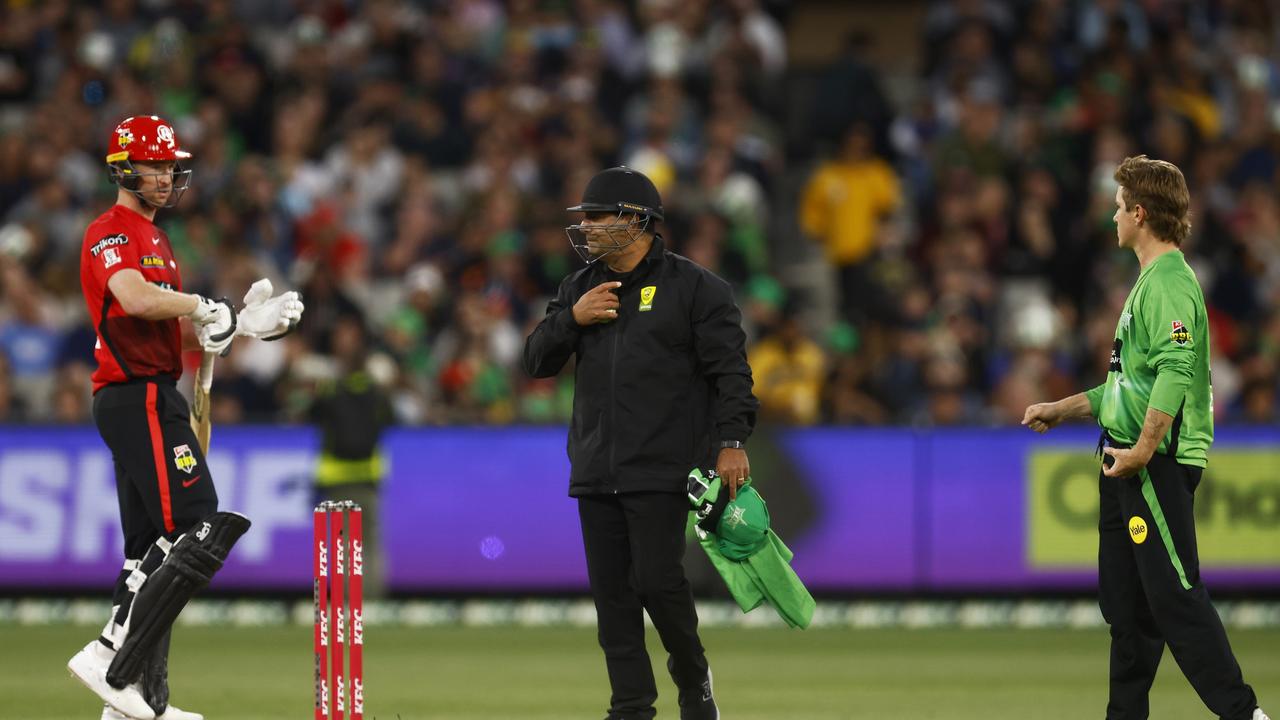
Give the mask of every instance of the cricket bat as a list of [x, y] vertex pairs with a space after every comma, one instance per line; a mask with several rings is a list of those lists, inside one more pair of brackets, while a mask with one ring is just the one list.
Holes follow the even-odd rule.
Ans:
[[210, 393], [214, 361], [216, 357], [216, 353], [204, 352], [199, 370], [195, 380], [190, 419], [191, 426], [203, 453], [208, 454], [211, 432]]

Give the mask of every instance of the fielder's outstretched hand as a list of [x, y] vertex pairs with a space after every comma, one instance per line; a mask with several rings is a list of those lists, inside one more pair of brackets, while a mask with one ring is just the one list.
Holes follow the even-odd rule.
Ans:
[[1063, 418], [1057, 403], [1040, 403], [1029, 406], [1026, 410], [1021, 424], [1039, 433], [1044, 433], [1062, 422]]

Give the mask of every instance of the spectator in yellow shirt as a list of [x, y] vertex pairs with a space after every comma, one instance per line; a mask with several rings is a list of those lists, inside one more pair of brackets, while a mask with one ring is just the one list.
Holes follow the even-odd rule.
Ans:
[[867, 268], [876, 248], [880, 223], [900, 202], [899, 180], [891, 165], [875, 154], [873, 130], [866, 123], [856, 122], [847, 131], [839, 154], [835, 159], [822, 163], [807, 183], [801, 198], [800, 220], [803, 231], [823, 245], [827, 259], [839, 269], [845, 318], [854, 321], [865, 318], [868, 303], [874, 301], [874, 288]]
[[823, 388], [827, 370], [825, 353], [819, 344], [807, 337], [797, 318], [794, 307], [789, 303], [776, 330], [769, 333], [749, 350], [748, 357], [755, 382], [754, 391], [760, 402], [760, 419], [786, 424], [810, 425], [819, 421], [822, 407]]

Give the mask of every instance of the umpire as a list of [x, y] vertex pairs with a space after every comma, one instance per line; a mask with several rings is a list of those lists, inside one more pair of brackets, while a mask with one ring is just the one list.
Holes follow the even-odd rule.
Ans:
[[1268, 720], [1243, 677], [1220, 619], [1200, 578], [1193, 515], [1194, 493], [1202, 477], [1213, 436], [1209, 333], [1203, 293], [1179, 246], [1189, 235], [1189, 192], [1181, 171], [1170, 163], [1139, 156], [1125, 159], [1115, 172], [1118, 246], [1134, 250], [1142, 269], [1124, 305], [1116, 331], [1107, 378], [1103, 385], [1057, 402], [1031, 405], [1022, 422], [1041, 434], [1069, 417], [1096, 417], [1103, 431], [1098, 448], [1108, 445], [1099, 478], [1100, 504], [1099, 586], [1101, 611], [1110, 626], [1111, 648], [1108, 720], [1145, 720], [1149, 712], [1148, 696], [1165, 644], [1204, 703], [1220, 720]]
[[655, 225], [664, 218], [659, 192], [645, 175], [620, 166], [599, 173], [587, 184], [582, 203], [567, 210], [584, 213], [583, 221], [566, 229], [574, 248], [588, 265], [564, 279], [544, 318], [527, 340], [522, 361], [532, 377], [552, 377], [576, 354], [574, 409], [567, 444], [571, 462], [570, 495], [577, 498], [589, 576], [612, 693], [607, 720], [653, 719], [658, 693], [644, 638], [643, 612], [647, 610], [669, 655], [668, 668], [677, 688], [682, 720], [710, 720], [720, 717], [712, 694], [711, 675], [699, 636], [692, 594], [682, 566], [688, 510], [685, 482], [690, 468], [715, 466], [734, 494], [750, 471], [744, 444], [755, 423], [758, 402], [753, 395], [740, 312], [725, 281], [687, 259], [666, 250]]

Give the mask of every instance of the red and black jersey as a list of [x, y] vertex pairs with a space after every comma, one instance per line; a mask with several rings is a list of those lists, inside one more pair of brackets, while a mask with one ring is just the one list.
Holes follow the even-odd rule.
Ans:
[[153, 321], [128, 316], [108, 288], [108, 280], [116, 272], [126, 269], [137, 269], [147, 281], [168, 289], [181, 291], [181, 277], [167, 236], [149, 220], [127, 207], [115, 205], [89, 225], [84, 237], [80, 263], [82, 289], [90, 317], [97, 330], [95, 353], [98, 366], [92, 377], [95, 393], [106, 385], [144, 377], [170, 375], [176, 379], [182, 375], [180, 324], [177, 318]]

